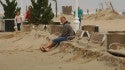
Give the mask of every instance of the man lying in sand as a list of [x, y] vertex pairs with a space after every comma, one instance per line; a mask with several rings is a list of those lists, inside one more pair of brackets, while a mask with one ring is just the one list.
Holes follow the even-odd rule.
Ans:
[[57, 38], [51, 41], [53, 42], [47, 46], [43, 47], [40, 47], [40, 49], [41, 51], [46, 52], [50, 50], [51, 48], [58, 44], [60, 44], [60, 42], [65, 41], [67, 41], [69, 37], [71, 37], [75, 35], [75, 33], [71, 26], [70, 25], [70, 24], [66, 19], [64, 16], [60, 17], [60, 20], [63, 25], [62, 31], [60, 36]]

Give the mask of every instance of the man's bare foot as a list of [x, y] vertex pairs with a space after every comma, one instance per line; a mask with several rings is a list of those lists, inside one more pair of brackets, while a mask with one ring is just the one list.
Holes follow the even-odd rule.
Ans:
[[43, 52], [48, 52], [44, 49], [46, 48], [40, 47], [40, 50]]
[[48, 48], [40, 47], [40, 50], [43, 52], [47, 52], [51, 49]]

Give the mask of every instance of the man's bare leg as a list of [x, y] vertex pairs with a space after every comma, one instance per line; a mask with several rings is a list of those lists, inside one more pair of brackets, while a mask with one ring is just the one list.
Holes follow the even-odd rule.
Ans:
[[48, 51], [53, 47], [56, 45], [52, 43], [50, 43], [48, 44], [39, 48], [41, 49], [39, 50], [47, 52]]

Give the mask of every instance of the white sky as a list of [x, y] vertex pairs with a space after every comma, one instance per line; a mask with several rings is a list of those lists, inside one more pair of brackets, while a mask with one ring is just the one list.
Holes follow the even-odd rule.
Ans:
[[[90, 12], [96, 11], [94, 10], [99, 7], [99, 3], [103, 2], [104, 4], [105, 2], [106, 1], [110, 1], [108, 0], [83, 0], [79, 0], [79, 5], [85, 12], [87, 8], [88, 10], [89, 8]], [[74, 11], [75, 1], [76, 0], [57, 0], [58, 2], [58, 12], [61, 12], [62, 10], [62, 6], [67, 5], [68, 6], [72, 6]], [[124, 10], [125, 12], [125, 0], [110, 0], [111, 1], [114, 7], [117, 11], [123, 11]], [[23, 10], [21, 11], [25, 12], [26, 8], [26, 5], [30, 5], [30, 3], [31, 5], [30, 0], [22, 0], [22, 2], [23, 6], [22, 4]], [[53, 1], [54, 0], [50, 0], [50, 1], [52, 5], [53, 11], [55, 11], [55, 5]], [[19, 6], [19, 8], [21, 4], [21, 0], [17, 0]], [[1, 5], [0, 6], [0, 12], [3, 12]], [[6, 0], [1, 0], [4, 1]]]

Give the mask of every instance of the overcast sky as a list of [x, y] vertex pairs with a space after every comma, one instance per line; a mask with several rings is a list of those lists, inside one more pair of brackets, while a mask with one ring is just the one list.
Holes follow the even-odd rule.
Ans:
[[[89, 8], [90, 12], [96, 11], [94, 10], [99, 7], [99, 3], [101, 3], [105, 4], [106, 1], [110, 1], [108, 0], [79, 0], [79, 5], [85, 12], [87, 8], [88, 10]], [[62, 10], [62, 6], [67, 5], [68, 6], [72, 6], [74, 11], [75, 7], [74, 8], [75, 5], [75, 0], [57, 0], [58, 2], [58, 12], [61, 12]], [[110, 0], [112, 3], [114, 7], [117, 11], [121, 11], [121, 12], [125, 10], [125, 0]], [[26, 8], [26, 5], [30, 5], [30, 3], [31, 5], [30, 0], [22, 0], [23, 8], [23, 12], [25, 12]], [[53, 11], [55, 11], [55, 8], [54, 10], [55, 5], [53, 1], [54, 0], [50, 0], [50, 1], [52, 5]], [[17, 0], [18, 2], [19, 7], [21, 5], [21, 1], [20, 3], [21, 0]], [[3, 11], [1, 5], [0, 8], [0, 12], [2, 12]], [[6, 0], [1, 0], [4, 1]]]

